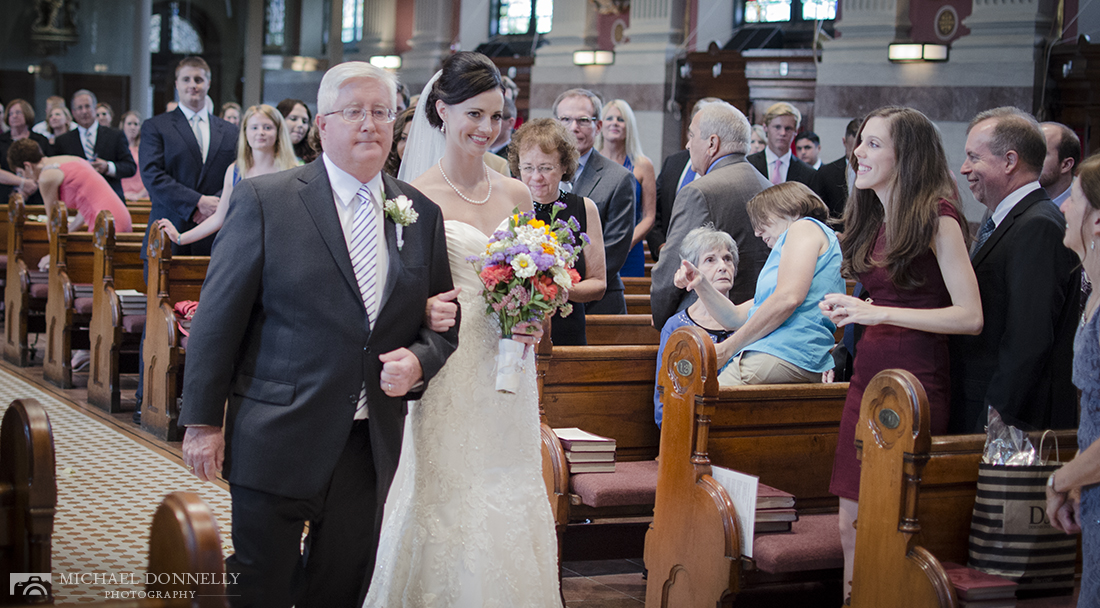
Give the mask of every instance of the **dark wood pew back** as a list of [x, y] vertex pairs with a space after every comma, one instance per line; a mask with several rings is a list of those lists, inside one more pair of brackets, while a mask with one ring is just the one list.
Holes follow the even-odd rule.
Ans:
[[51, 572], [51, 541], [57, 501], [54, 446], [50, 422], [45, 410], [35, 399], [23, 399], [12, 402], [5, 412], [0, 427], [0, 527], [0, 572]]
[[586, 336], [588, 345], [659, 345], [660, 339], [660, 330], [652, 326], [652, 316], [648, 314], [628, 314], [624, 315], [588, 315], [585, 320], [586, 326]]
[[28, 345], [27, 332], [42, 332], [45, 327], [44, 321], [45, 299], [31, 299], [30, 270], [37, 270], [39, 260], [49, 253], [49, 241], [45, 223], [28, 220], [22, 196], [14, 192], [8, 200], [8, 239], [7, 252], [8, 258], [5, 289], [5, 331], [3, 352], [5, 360], [15, 365], [23, 367], [30, 365], [33, 355]]

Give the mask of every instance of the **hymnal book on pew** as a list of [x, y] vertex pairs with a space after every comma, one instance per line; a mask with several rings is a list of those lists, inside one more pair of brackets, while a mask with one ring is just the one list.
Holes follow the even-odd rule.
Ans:
[[797, 511], [793, 508], [767, 509], [761, 509], [758, 507], [755, 512], [755, 522], [758, 524], [762, 522], [792, 522], [798, 520]]
[[572, 465], [576, 463], [582, 463], [615, 462], [615, 451], [597, 452], [577, 452], [566, 450], [566, 460]]
[[[1014, 606], [1017, 583], [1005, 578], [980, 571], [972, 568], [949, 562], [943, 562], [942, 565], [950, 581], [955, 588], [959, 600], [969, 602], [965, 605], [976, 607]], [[989, 604], [985, 602], [1012, 599], [1012, 604]]]
[[569, 471], [574, 474], [579, 473], [615, 473], [615, 463], [613, 460], [609, 462], [569, 462]]
[[790, 532], [792, 529], [792, 521], [776, 521], [766, 522], [756, 521], [754, 525], [754, 533], [757, 534]]
[[32, 270], [28, 268], [28, 274], [29, 282], [33, 284], [48, 283], [49, 277], [48, 271]]
[[146, 304], [147, 306], [145, 294], [133, 289], [115, 290], [120, 300], [123, 315], [146, 314]]
[[604, 437], [587, 432], [575, 427], [553, 429], [563, 446], [565, 450], [573, 452], [602, 452], [609, 451], [614, 452], [616, 443], [615, 439]]
[[759, 482], [757, 493], [756, 505], [757, 509], [786, 509], [795, 507], [795, 498], [793, 494], [775, 488]]

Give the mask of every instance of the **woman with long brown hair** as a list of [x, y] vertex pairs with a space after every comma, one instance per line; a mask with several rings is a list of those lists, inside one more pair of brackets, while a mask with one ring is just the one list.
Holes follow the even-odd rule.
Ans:
[[931, 429], [934, 434], [947, 430], [950, 396], [947, 334], [978, 334], [984, 322], [977, 282], [967, 253], [967, 224], [959, 208], [958, 192], [949, 169], [939, 132], [925, 115], [909, 107], [883, 107], [871, 113], [862, 123], [851, 163], [857, 169], [854, 187], [844, 210], [844, 232], [840, 237], [843, 254], [842, 271], [847, 277], [860, 279], [868, 297], [862, 299], [840, 294], [828, 294], [819, 307], [838, 327], [855, 323], [866, 327], [857, 346], [854, 369], [842, 417], [830, 491], [840, 497], [840, 530], [845, 559], [845, 596], [850, 592], [860, 474], [853, 441], [864, 390], [872, 378], [883, 369], [900, 368], [913, 373], [925, 388], [931, 412]]

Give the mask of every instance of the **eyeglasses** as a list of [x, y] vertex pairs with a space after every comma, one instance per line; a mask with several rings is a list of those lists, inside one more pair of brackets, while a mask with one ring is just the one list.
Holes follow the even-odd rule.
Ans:
[[570, 117], [565, 116], [557, 118], [563, 125], [568, 127], [571, 123], [575, 122], [579, 126], [583, 128], [588, 128], [594, 126], [598, 119], [594, 117]]
[[335, 114], [340, 114], [345, 121], [351, 123], [359, 123], [364, 121], [369, 114], [376, 123], [392, 123], [396, 118], [396, 112], [383, 106], [375, 106], [370, 110], [360, 107], [353, 106], [347, 107], [342, 110], [335, 111], [324, 114], [326, 117]]
[[519, 168], [521, 175], [529, 175], [536, 171], [543, 176], [547, 176], [558, 170], [559, 166], [557, 165], [542, 165], [538, 166], [524, 165]]

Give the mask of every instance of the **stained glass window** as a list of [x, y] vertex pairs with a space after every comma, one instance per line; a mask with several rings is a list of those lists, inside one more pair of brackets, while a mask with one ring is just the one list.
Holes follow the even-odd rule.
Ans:
[[203, 53], [203, 44], [201, 38], [195, 28], [187, 19], [180, 17], [179, 12], [179, 2], [174, 2], [170, 5], [171, 15], [170, 23], [171, 31], [170, 51], [175, 54], [194, 55]]
[[342, 33], [341, 40], [345, 43], [352, 43], [361, 40], [364, 22], [363, 7], [363, 0], [349, 0], [343, 4]]
[[497, 18], [497, 33], [501, 35], [528, 34], [530, 30], [531, 19], [533, 9], [535, 13], [536, 30], [538, 34], [548, 33], [551, 29], [553, 13], [553, 0], [499, 0], [499, 8]]
[[760, 23], [783, 22], [790, 21], [791, 17], [791, 0], [747, 0], [745, 4], [745, 23]]
[[150, 27], [150, 36], [149, 41], [150, 53], [160, 53], [161, 47], [161, 14], [153, 14], [151, 18]]
[[837, 0], [802, 0], [802, 19], [806, 21], [823, 20], [834, 20], [836, 17], [836, 12]]
[[280, 47], [284, 45], [285, 39], [285, 29], [286, 27], [285, 16], [286, 9], [285, 0], [267, 0], [265, 14], [265, 38], [264, 45], [270, 47]]

